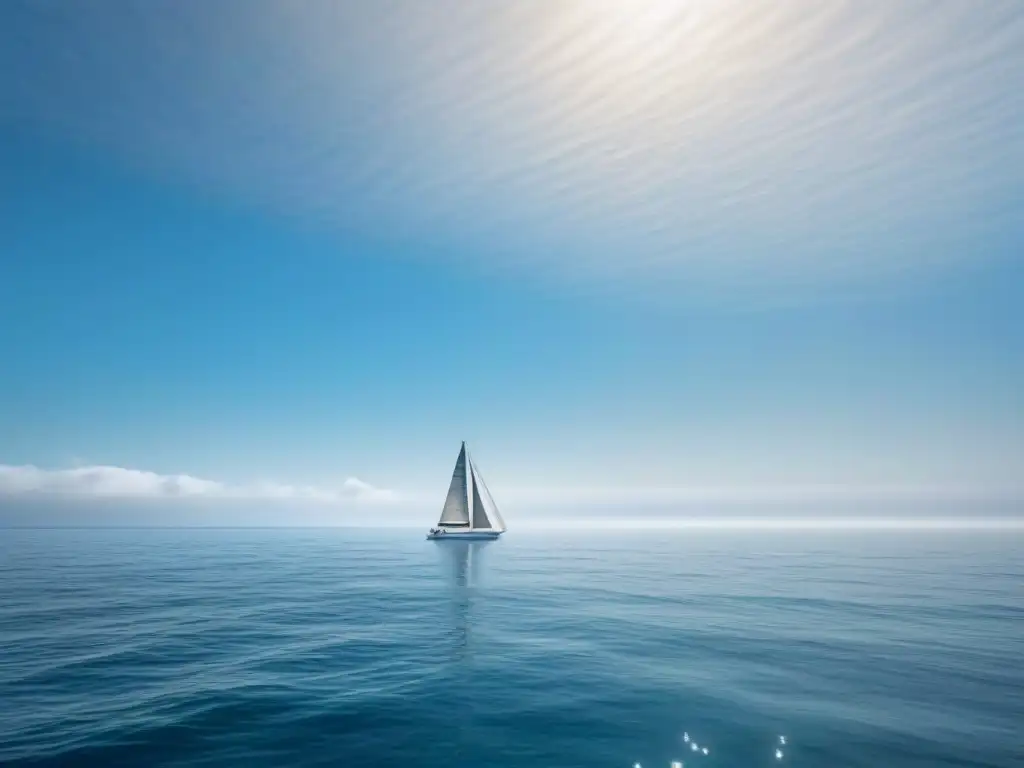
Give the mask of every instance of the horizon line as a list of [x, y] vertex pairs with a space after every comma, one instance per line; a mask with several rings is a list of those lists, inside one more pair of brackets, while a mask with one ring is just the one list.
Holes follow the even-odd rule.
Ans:
[[[590, 518], [573, 520], [557, 519], [548, 522], [531, 520], [506, 532], [521, 531], [526, 533], [550, 531], [573, 531], [579, 533], [678, 530], [783, 531], [820, 530], [913, 531], [1024, 531], [1024, 516], [979, 518], [947, 517], [901, 518], [733, 518], [729, 519], [707, 518], [692, 518], [613, 520]], [[404, 523], [376, 525], [344, 523], [334, 524], [311, 524], [289, 523], [262, 525], [204, 524], [184, 525], [142, 524], [10, 525], [0, 524], [0, 530], [292, 530], [419, 530], [425, 528], [420, 523]]]

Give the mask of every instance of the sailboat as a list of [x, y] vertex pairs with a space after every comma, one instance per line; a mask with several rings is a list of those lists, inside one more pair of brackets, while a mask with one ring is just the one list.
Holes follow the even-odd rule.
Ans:
[[447, 496], [437, 525], [428, 532], [427, 539], [469, 540], [496, 539], [506, 530], [505, 523], [463, 441], [452, 476]]

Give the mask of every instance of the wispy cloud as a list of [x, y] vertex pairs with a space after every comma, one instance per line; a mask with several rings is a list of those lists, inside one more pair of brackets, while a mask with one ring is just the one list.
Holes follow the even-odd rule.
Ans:
[[45, 469], [30, 465], [0, 465], [0, 495], [9, 496], [36, 495], [56, 495], [68, 497], [101, 498], [302, 500], [333, 503], [386, 503], [400, 500], [400, 495], [390, 490], [378, 488], [355, 477], [347, 478], [337, 489], [267, 482], [248, 485], [234, 485], [184, 474], [168, 475], [142, 470], [105, 465], [79, 466], [68, 469]]
[[[671, 507], [685, 509], [690, 505], [758, 505], [841, 502], [1024, 501], [1024, 488], [1013, 486], [985, 487], [954, 485], [839, 485], [835, 484], [799, 485], [732, 485], [714, 486], [670, 486], [510, 487], [500, 489], [501, 502], [528, 512], [538, 505], [546, 509], [613, 507], [625, 509]], [[429, 504], [437, 499], [427, 492], [401, 492], [380, 488], [353, 476], [332, 487], [272, 482], [233, 484], [186, 474], [162, 474], [145, 470], [105, 465], [77, 465], [64, 469], [48, 469], [30, 465], [0, 465], [0, 496], [39, 495], [92, 498], [303, 500], [336, 503], [354, 502], [367, 503], [413, 502]]]
[[301, 4], [229, 2], [142, 5], [129, 15], [114, 7], [4, 3], [9, 22], [0, 26], [0, 116], [108, 148], [158, 173], [184, 176], [210, 190], [336, 226], [343, 233], [429, 243], [424, 258], [470, 259], [476, 266], [613, 286], [643, 284], [699, 294], [713, 288], [820, 293], [822, 286], [917, 275], [958, 261], [990, 257], [1019, 223], [1020, 168], [1024, 163], [1024, 91], [1015, 86], [1024, 63], [1024, 14], [1017, 0], [972, 2], [901, 0], [870, 5], [792, 0], [765, 4], [731, 0], [641, 3], [600, 0], [479, 7], [459, 2], [351, 4], [312, 0]]

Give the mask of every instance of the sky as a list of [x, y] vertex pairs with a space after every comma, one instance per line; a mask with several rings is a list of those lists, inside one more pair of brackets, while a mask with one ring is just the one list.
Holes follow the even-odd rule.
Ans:
[[536, 510], [700, 506], [705, 513], [750, 500], [823, 509], [858, 501], [1014, 505], [1024, 497], [1024, 166], [1024, 8], [1015, 0], [856, 3], [711, 1], [517, 3], [135, 0], [115, 4], [8, 0], [0, 5], [0, 523], [79, 519], [177, 519], [241, 522], [435, 519], [462, 439], [467, 441], [509, 523]]

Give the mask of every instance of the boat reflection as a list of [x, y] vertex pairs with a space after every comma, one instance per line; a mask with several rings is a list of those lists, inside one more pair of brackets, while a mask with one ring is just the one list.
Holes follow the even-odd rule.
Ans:
[[436, 546], [444, 567], [450, 600], [451, 620], [451, 633], [453, 648], [453, 657], [461, 661], [468, 661], [472, 656], [471, 631], [471, 615], [473, 599], [479, 585], [485, 550], [494, 542], [486, 541], [449, 541], [437, 541]]

